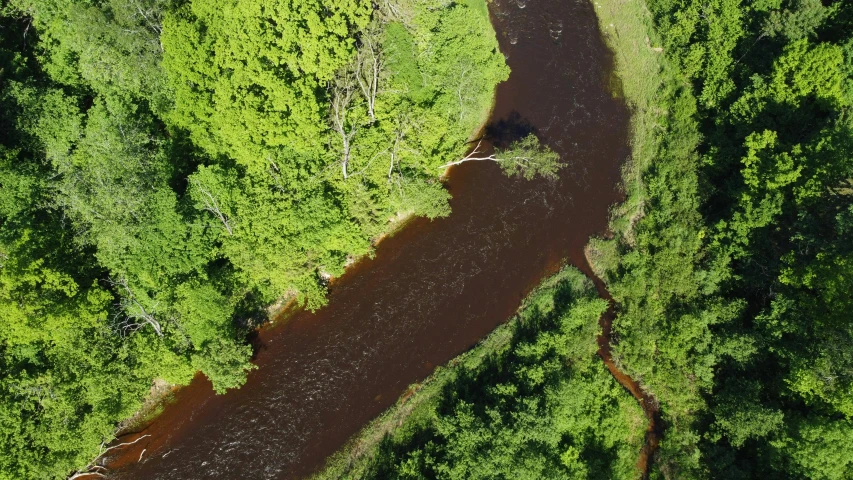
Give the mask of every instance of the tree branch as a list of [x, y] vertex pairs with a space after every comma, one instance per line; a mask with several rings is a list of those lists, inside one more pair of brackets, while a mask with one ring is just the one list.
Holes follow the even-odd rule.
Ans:
[[[154, 312], [156, 309], [156, 303], [151, 312], [150, 312], [138, 301], [129, 286], [126, 277], [122, 276], [118, 281], [108, 280], [115, 286], [122, 287], [126, 294], [122, 299], [120, 304], [121, 310], [125, 313], [128, 324], [122, 327], [126, 330], [136, 323], [140, 319], [153, 327], [158, 336], [162, 336], [161, 325], [154, 316]], [[134, 306], [138, 311], [134, 312], [130, 310]], [[140, 327], [135, 327], [134, 331]]]
[[233, 236], [233, 232], [228, 220], [228, 218], [222, 211], [216, 197], [205, 188], [201, 183], [194, 179], [190, 179], [190, 181], [193, 185], [202, 195], [202, 202], [204, 206], [204, 209], [215, 215], [223, 224], [230, 237]]
[[143, 439], [151, 436], [150, 434], [146, 434], [141, 436], [134, 440], [130, 442], [127, 442], [112, 446], [104, 450], [103, 451], [99, 456], [99, 457], [111, 450], [122, 447], [131, 445], [136, 443]]

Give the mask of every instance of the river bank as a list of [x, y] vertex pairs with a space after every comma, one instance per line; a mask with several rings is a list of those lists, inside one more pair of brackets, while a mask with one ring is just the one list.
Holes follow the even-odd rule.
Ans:
[[145, 433], [152, 435], [121, 453], [130, 461], [116, 472], [117, 478], [199, 478], [207, 476], [257, 476], [263, 478], [293, 478], [310, 474], [362, 427], [394, 403], [407, 388], [476, 343], [514, 313], [525, 296], [547, 275], [556, 272], [567, 258], [576, 265], [584, 265], [583, 248], [591, 234], [605, 230], [608, 207], [620, 198], [616, 189], [621, 161], [627, 156], [627, 111], [605, 89], [609, 61], [590, 5], [549, 4], [507, 7], [497, 15], [501, 47], [514, 74], [498, 88], [497, 101], [486, 133], [498, 143], [509, 142], [533, 131], [547, 144], [571, 162], [570, 174], [557, 181], [507, 179], [497, 165], [475, 162], [452, 168], [446, 181], [453, 214], [433, 221], [419, 218], [377, 246], [375, 256], [356, 263], [331, 285], [328, 305], [315, 313], [299, 312], [279, 327], [259, 332], [255, 365], [244, 387], [220, 397], [211, 395], [209, 385], [201, 378], [176, 395], [177, 399]]
[[472, 371], [481, 366], [486, 357], [507, 347], [511, 340], [517, 317], [513, 318], [497, 328], [470, 350], [454, 358], [450, 363], [436, 367], [432, 373], [423, 381], [410, 385], [394, 406], [388, 409], [372, 421], [344, 445], [341, 449], [326, 460], [326, 465], [310, 478], [314, 480], [336, 479], [344, 477], [359, 478], [367, 466], [367, 462], [375, 456], [382, 441], [412, 417], [426, 415], [440, 397], [442, 390], [449, 384], [463, 371]]
[[[384, 463], [408, 461], [404, 458], [388, 458], [392, 450], [411, 449], [437, 419], [446, 417], [448, 397], [457, 394], [460, 385], [473, 381], [485, 392], [490, 386], [496, 372], [514, 368], [505, 364], [508, 358], [538, 342], [546, 341], [555, 335], [567, 345], [571, 344], [563, 364], [572, 366], [559, 371], [551, 384], [561, 392], [557, 396], [570, 395], [576, 399], [590, 394], [576, 391], [585, 382], [596, 384], [595, 391], [587, 400], [606, 410], [609, 403], [614, 408], [599, 421], [613, 423], [610, 434], [602, 436], [604, 442], [612, 442], [621, 452], [614, 461], [617, 478], [631, 478], [636, 455], [644, 441], [644, 413], [613, 378], [607, 379], [606, 370], [596, 357], [596, 320], [609, 303], [596, 298], [596, 287], [575, 267], [565, 266], [557, 273], [547, 278], [525, 298], [517, 313], [473, 348], [440, 367], [423, 382], [411, 386], [395, 405], [369, 424], [342, 449], [328, 460], [326, 467], [311, 478], [315, 480], [346, 478], [382, 478], [390, 473], [382, 470]], [[561, 323], [542, 322], [542, 318], [566, 318], [580, 314], [581, 322], [554, 328]], [[581, 371], [596, 372], [567, 388], [568, 382]], [[577, 430], [568, 429], [560, 434], [561, 438], [579, 434]], [[484, 464], [488, 463], [488, 449], [478, 451]], [[548, 364], [550, 359], [537, 357], [532, 363]], [[513, 376], [509, 375], [503, 380], [512, 383]], [[543, 457], [536, 462], [548, 463]], [[585, 416], [588, 412], [573, 412]], [[543, 397], [552, 396], [540, 391]]]
[[[130, 417], [118, 424], [115, 435], [116, 443], [122, 443], [122, 437], [132, 437], [137, 435], [158, 418], [169, 405], [175, 402], [177, 394], [186, 386], [171, 384], [161, 379], [155, 379], [149, 392], [143, 400], [140, 408]], [[258, 335], [262, 329], [275, 327], [287, 321], [291, 317], [304, 309], [298, 305], [295, 295], [287, 295], [266, 309], [268, 320], [254, 329], [252, 336]], [[412, 212], [402, 212], [389, 220], [389, 229], [370, 241], [375, 249], [383, 241], [405, 228], [415, 217]], [[367, 254], [347, 262], [347, 270], [362, 260], [369, 259], [371, 255]], [[328, 276], [327, 280], [330, 285], [339, 277]], [[478, 133], [485, 127], [479, 126]]]
[[[622, 238], [632, 239], [632, 230], [644, 213], [646, 187], [643, 183], [643, 174], [649, 167], [659, 146], [654, 130], [659, 127], [660, 106], [654, 99], [663, 83], [659, 73], [664, 67], [662, 63], [662, 49], [652, 44], [649, 36], [653, 34], [650, 15], [642, 2], [614, 0], [593, 2], [601, 30], [615, 58], [610, 84], [611, 92], [628, 103], [631, 109], [631, 156], [622, 169], [622, 188], [626, 195], [624, 201], [614, 205], [610, 217], [610, 230], [619, 232]], [[319, 480], [335, 478], [359, 478], [369, 470], [380, 454], [382, 442], [397, 441], [416, 425], [425, 423], [434, 414], [444, 389], [462, 372], [478, 370], [487, 356], [496, 355], [508, 347], [519, 316], [515, 316], [505, 324], [500, 326], [473, 349], [455, 358], [448, 364], [439, 368], [423, 382], [411, 386], [395, 405], [373, 421], [328, 460], [326, 467], [312, 478]], [[616, 314], [616, 306], [603, 281], [606, 271], [603, 265], [615, 253], [601, 248], [613, 248], [613, 243], [607, 244], [599, 236], [591, 239], [584, 250], [586, 260], [592, 270], [599, 295], [608, 301], [609, 307], [599, 320], [601, 331], [597, 338], [599, 356], [615, 380], [642, 405], [647, 424], [636, 464], [638, 475], [647, 478], [663, 433], [658, 401], [639, 383], [624, 373], [611, 348], [613, 318]], [[544, 281], [530, 297], [547, 288], [553, 278]], [[520, 310], [527, 307], [527, 299]]]
[[631, 110], [631, 157], [623, 167], [621, 184], [626, 199], [612, 208], [609, 224], [610, 239], [598, 237], [591, 239], [585, 250], [587, 260], [595, 275], [602, 280], [600, 289], [611, 302], [611, 308], [602, 318], [601, 357], [610, 370], [643, 406], [648, 422], [646, 437], [638, 462], [638, 470], [643, 472], [643, 478], [648, 478], [665, 429], [658, 401], [648, 387], [629, 377], [618, 355], [614, 355], [612, 341], [613, 320], [617, 314], [618, 305], [606, 289], [609, 269], [613, 269], [617, 263], [619, 240], [630, 246], [634, 243], [634, 228], [644, 215], [647, 204], [647, 186], [644, 182], [644, 177], [661, 147], [661, 138], [656, 132], [661, 128], [661, 117], [667, 113], [660, 99], [660, 92], [665, 86], [663, 49], [658, 46], [650, 13], [642, 0], [592, 0], [604, 36], [609, 48], [614, 52], [614, 94], [623, 98]]

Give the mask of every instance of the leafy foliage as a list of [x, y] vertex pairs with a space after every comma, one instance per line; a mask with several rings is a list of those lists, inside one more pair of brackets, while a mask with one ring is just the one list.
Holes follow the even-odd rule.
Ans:
[[849, 235], [850, 181], [853, 176], [853, 126], [850, 116], [852, 10], [847, 2], [790, 1], [738, 2], [683, 2], [648, 0], [651, 17], [641, 35], [660, 36], [665, 58], [658, 58], [657, 86], [631, 78], [631, 69], [641, 65], [634, 58], [622, 56], [621, 74], [631, 82], [629, 101], [650, 106], [642, 112], [650, 121], [634, 132], [641, 146], [651, 138], [654, 147], [633, 158], [641, 173], [627, 180], [644, 195], [641, 209], [614, 221], [617, 239], [592, 244], [605, 261], [598, 265], [621, 309], [614, 326], [620, 340], [616, 352], [621, 362], [659, 398], [668, 429], [656, 463], [656, 474], [669, 478], [752, 478], [759, 477], [848, 478], [853, 471], [841, 445], [850, 431], [850, 358], [853, 336], [849, 300], [852, 272]]
[[518, 175], [528, 180], [540, 175], [545, 178], [554, 179], [558, 178], [558, 171], [565, 166], [560, 160], [560, 155], [549, 148], [551, 147], [541, 145], [537, 137], [532, 133], [521, 140], [511, 145], [508, 149], [496, 152], [501, 167], [508, 176]]
[[[366, 1], [168, 2], [157, 0], [13, 0], [0, 17], [0, 328], [0, 478], [62, 478], [87, 465], [113, 437], [116, 423], [136, 413], [154, 378], [185, 385], [199, 369], [220, 393], [243, 384], [252, 367], [246, 333], [265, 319], [264, 307], [283, 297], [298, 297], [311, 309], [325, 302], [324, 275], [339, 275], [350, 258], [370, 253], [373, 240], [405, 215], [447, 216], [449, 195], [436, 177], [436, 166], [463, 151], [466, 140], [487, 115], [495, 85], [508, 75], [483, 3], [425, 2], [375, 5]], [[347, 127], [353, 130], [348, 176], [340, 177], [340, 138], [333, 127], [334, 84], [371, 80], [372, 89], [354, 88], [347, 104]]]

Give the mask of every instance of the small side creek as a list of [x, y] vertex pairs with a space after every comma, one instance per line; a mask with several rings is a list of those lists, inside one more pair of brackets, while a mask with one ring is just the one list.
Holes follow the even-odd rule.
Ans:
[[[256, 340], [255, 369], [242, 388], [217, 397], [203, 376], [177, 392], [175, 402], [141, 432], [121, 438], [123, 442], [139, 441], [118, 450], [107, 460], [114, 478], [165, 479], [240, 478], [299, 478], [310, 474], [362, 427], [396, 401], [410, 385], [424, 379], [435, 368], [471, 347], [514, 313], [525, 296], [544, 278], [568, 261], [595, 279], [583, 253], [589, 236], [606, 231], [609, 207], [622, 199], [618, 189], [621, 165], [628, 157], [629, 110], [607, 90], [613, 59], [604, 43], [591, 2], [555, 0], [491, 0], [490, 9], [502, 50], [513, 73], [499, 88], [485, 138], [500, 147], [533, 132], [560, 154], [567, 166], [558, 181], [508, 179], [492, 162], [469, 162], [450, 169], [446, 184], [452, 196], [450, 217], [436, 220], [416, 219], [378, 245], [375, 258], [360, 261], [330, 285], [329, 304], [317, 312], [295, 312], [282, 324], [260, 330]], [[658, 439], [656, 403], [614, 365], [610, 351], [611, 311], [603, 319], [599, 353], [615, 377], [641, 402], [651, 422], [639, 468], [644, 472]], [[602, 298], [610, 298], [600, 281], [596, 281]]]
[[601, 332], [597, 339], [598, 347], [598, 354], [612, 375], [640, 404], [648, 421], [644, 444], [641, 450], [637, 465], [637, 469], [642, 473], [642, 479], [648, 479], [653, 457], [663, 433], [663, 426], [658, 401], [651, 395], [642, 389], [638, 381], [634, 379], [618, 368], [612, 356], [612, 323], [616, 316], [615, 302], [603, 283], [599, 278], [592, 276], [595, 285], [600, 297], [609, 301], [609, 308], [602, 316], [599, 321]]

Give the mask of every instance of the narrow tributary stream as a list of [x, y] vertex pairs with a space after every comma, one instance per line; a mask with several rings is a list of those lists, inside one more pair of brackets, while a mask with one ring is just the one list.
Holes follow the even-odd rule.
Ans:
[[[256, 369], [241, 389], [217, 397], [204, 378], [195, 378], [147, 429], [122, 441], [149, 435], [124, 449], [116, 449], [108, 464], [117, 479], [292, 478], [308, 475], [360, 428], [396, 401], [409, 385], [425, 378], [432, 370], [467, 349], [516, 312], [521, 300], [545, 276], [555, 272], [566, 259], [592, 276], [582, 252], [589, 236], [606, 230], [609, 206], [619, 201], [620, 166], [628, 156], [628, 109], [607, 90], [611, 61], [590, 2], [558, 0], [493, 0], [490, 8], [502, 49], [512, 70], [510, 79], [498, 87], [495, 108], [486, 134], [496, 143], [505, 144], [533, 130], [568, 163], [559, 181], [507, 179], [492, 162], [470, 162], [451, 169], [446, 185], [453, 196], [451, 217], [434, 221], [418, 219], [378, 245], [376, 258], [361, 260], [331, 285], [328, 306], [315, 313], [298, 312], [281, 325], [260, 330], [257, 340]], [[621, 383], [641, 397], [636, 384], [622, 374]], [[605, 340], [600, 352], [609, 361], [609, 345]], [[608, 362], [616, 377], [621, 374]]]
[[654, 453], [658, 448], [663, 429], [659, 406], [656, 399], [641, 388], [640, 384], [624, 372], [620, 370], [613, 359], [611, 350], [612, 332], [612, 323], [616, 315], [614, 301], [601, 280], [593, 276], [593, 280], [600, 297], [610, 301], [610, 306], [600, 320], [601, 332], [597, 339], [598, 347], [598, 354], [614, 378], [639, 402], [648, 421], [644, 442], [638, 459], [637, 468], [642, 474], [643, 479], [648, 478]]

